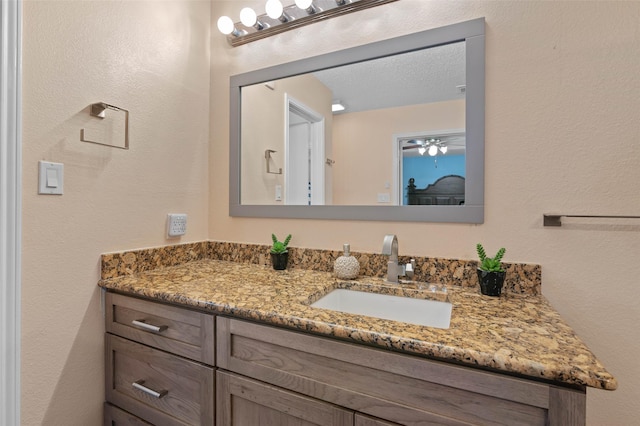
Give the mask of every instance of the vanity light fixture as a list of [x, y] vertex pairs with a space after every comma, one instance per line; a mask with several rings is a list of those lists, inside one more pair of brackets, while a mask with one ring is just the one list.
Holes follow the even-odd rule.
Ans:
[[320, 11], [314, 4], [314, 0], [295, 0], [295, 3], [297, 7], [301, 9], [306, 11], [309, 15], [314, 14]]
[[230, 17], [226, 16], [220, 17], [217, 24], [220, 32], [227, 36], [228, 42], [234, 47], [287, 31], [296, 28], [338, 16], [392, 2], [398, 0], [295, 0], [295, 4], [284, 7], [280, 0], [267, 0], [265, 6], [265, 14], [257, 16], [256, 12], [250, 8], [243, 8], [240, 13], [240, 22], [234, 23]]
[[264, 29], [266, 25], [257, 19], [257, 14], [251, 7], [246, 7], [241, 10], [240, 15], [240, 20], [242, 24], [248, 27], [252, 27], [256, 29], [256, 30], [260, 30]]
[[218, 29], [222, 34], [235, 37], [239, 37], [246, 34], [246, 32], [242, 30], [237, 29], [231, 18], [227, 16], [223, 16], [218, 19], [217, 24]]
[[284, 8], [280, 0], [268, 0], [265, 6], [265, 10], [268, 17], [272, 19], [278, 20], [282, 23], [290, 22], [293, 18], [285, 12], [284, 13]]

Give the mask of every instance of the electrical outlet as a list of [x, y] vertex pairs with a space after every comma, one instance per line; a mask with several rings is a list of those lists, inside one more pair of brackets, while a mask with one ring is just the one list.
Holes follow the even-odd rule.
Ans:
[[167, 236], [171, 237], [180, 236], [186, 234], [187, 218], [187, 214], [168, 214]]
[[388, 193], [378, 193], [377, 195], [377, 199], [378, 203], [389, 203], [390, 201], [390, 194]]

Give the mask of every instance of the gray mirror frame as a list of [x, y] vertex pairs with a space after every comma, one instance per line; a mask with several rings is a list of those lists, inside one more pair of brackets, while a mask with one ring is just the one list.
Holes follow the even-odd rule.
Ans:
[[[484, 146], [485, 124], [485, 18], [476, 19], [330, 53], [237, 75], [230, 77], [230, 154], [229, 215], [235, 217], [249, 217], [383, 221], [478, 223], [484, 223]], [[241, 139], [240, 131], [241, 87], [348, 64], [461, 41], [466, 41], [466, 163], [465, 206], [339, 206], [241, 205], [240, 183], [241, 175], [240, 163]]]

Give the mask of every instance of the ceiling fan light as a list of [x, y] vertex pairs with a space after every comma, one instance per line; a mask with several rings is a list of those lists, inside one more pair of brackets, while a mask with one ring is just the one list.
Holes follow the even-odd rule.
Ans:
[[446, 154], [446, 153], [448, 149], [448, 147], [446, 146], [440, 146], [439, 149], [442, 154]]
[[430, 145], [428, 149], [428, 154], [431, 156], [436, 156], [438, 152], [438, 147], [435, 145]]
[[420, 155], [424, 155], [425, 151], [426, 153], [426, 148], [422, 146], [418, 148], [418, 151]]

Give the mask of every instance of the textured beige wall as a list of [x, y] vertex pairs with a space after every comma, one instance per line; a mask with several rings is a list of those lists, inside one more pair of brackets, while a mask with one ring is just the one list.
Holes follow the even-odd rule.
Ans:
[[[212, 36], [212, 96], [210, 238], [240, 242], [268, 243], [270, 233], [293, 233], [292, 246], [337, 249], [349, 241], [353, 250], [380, 251], [384, 233], [397, 233], [402, 254], [474, 259], [474, 244], [480, 241], [489, 247], [507, 246], [506, 260], [539, 263], [543, 269], [543, 293], [621, 383], [617, 392], [588, 390], [588, 424], [593, 425], [627, 425], [637, 423], [636, 413], [640, 412], [640, 372], [635, 355], [640, 351], [640, 310], [636, 307], [640, 296], [636, 268], [640, 251], [640, 225], [632, 222], [577, 224], [560, 228], [542, 228], [543, 212], [631, 215], [640, 212], [639, 184], [640, 94], [640, 2], [456, 1], [404, 0], [306, 27], [236, 48], [229, 47], [222, 36]], [[481, 225], [228, 218], [228, 76], [346, 47], [484, 16], [487, 20], [486, 137], [486, 222]], [[237, 15], [244, 2], [213, 2], [213, 20], [225, 13]], [[246, 2], [260, 8], [262, 2]]]
[[333, 157], [336, 161], [332, 168], [334, 172], [334, 180], [339, 183], [334, 186], [334, 205], [377, 205], [377, 193], [389, 193], [392, 202], [383, 205], [393, 205], [393, 158], [394, 136], [415, 132], [417, 134], [430, 131], [465, 129], [465, 100], [451, 101], [350, 113], [337, 115], [334, 119], [333, 132], [334, 142]]
[[[242, 202], [246, 204], [275, 205], [284, 204], [287, 195], [284, 183], [287, 171], [285, 164], [285, 99], [287, 95], [296, 101], [300, 102], [325, 118], [326, 138], [326, 154], [330, 157], [331, 147], [331, 137], [330, 130], [332, 126], [331, 91], [312, 75], [302, 75], [279, 80], [272, 84], [273, 89], [269, 89], [263, 84], [257, 84], [242, 90], [241, 115], [249, 118], [241, 122], [242, 145], [241, 146], [242, 169], [241, 186]], [[266, 174], [265, 149], [275, 150], [270, 163], [270, 171], [282, 168], [283, 174]], [[282, 185], [283, 201], [275, 201], [275, 185]]]
[[[104, 328], [97, 282], [99, 278], [99, 255], [104, 252], [207, 239], [208, 233], [208, 162], [210, 2], [204, 1], [24, 1], [23, 56], [23, 255], [22, 290], [22, 424], [27, 425], [102, 425]], [[80, 128], [102, 126], [88, 114], [88, 104], [103, 101], [130, 110], [130, 151], [121, 150], [80, 142]], [[64, 162], [64, 196], [37, 195], [38, 160]], [[188, 234], [180, 239], [165, 239], [166, 213], [181, 212], [189, 214]]]

